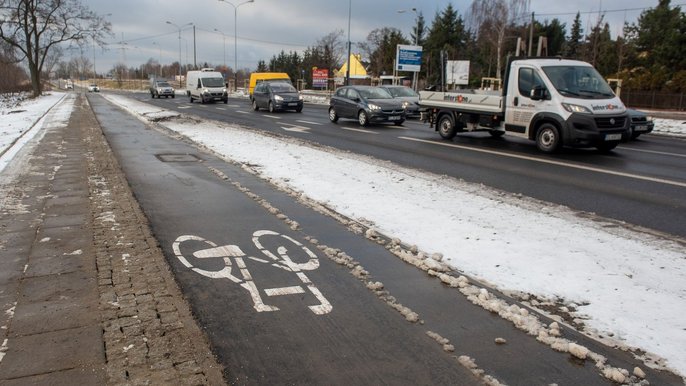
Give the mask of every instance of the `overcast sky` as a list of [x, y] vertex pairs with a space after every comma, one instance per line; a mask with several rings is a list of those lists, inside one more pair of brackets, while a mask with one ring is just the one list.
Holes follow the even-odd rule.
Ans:
[[[281, 51], [301, 51], [334, 30], [343, 30], [346, 41], [348, 30], [348, 5], [352, 4], [350, 38], [353, 43], [364, 41], [371, 30], [383, 27], [399, 28], [408, 38], [415, 21], [415, 13], [409, 10], [414, 7], [423, 14], [428, 25], [450, 2], [465, 19], [472, 1], [425, 0], [255, 0], [238, 6], [238, 68], [255, 69], [258, 59], [267, 61]], [[214, 65], [225, 64], [234, 67], [234, 7], [218, 0], [196, 0], [190, 1], [168, 0], [82, 0], [90, 9], [102, 15], [109, 15], [114, 35], [105, 51], [96, 46], [95, 53], [96, 70], [100, 73], [109, 70], [119, 61], [130, 67], [137, 67], [152, 58], [166, 64], [180, 60], [184, 63], [193, 63], [193, 27], [185, 26], [181, 33], [181, 50], [179, 50], [178, 28], [165, 22], [169, 21], [179, 26], [193, 23], [196, 28], [195, 34], [197, 63], [209, 62]], [[539, 22], [557, 17], [570, 26], [577, 11], [580, 11], [585, 30], [599, 19], [598, 10], [603, 9], [614, 36], [620, 31], [624, 21], [635, 22], [643, 9], [655, 7], [659, 0], [578, 0], [574, 2], [557, 0], [531, 0], [531, 8]], [[83, 53], [93, 60], [93, 49]], [[234, 4], [241, 4], [247, 0], [229, 0]], [[66, 55], [79, 55], [73, 49]], [[672, 1], [672, 5], [684, 4], [679, 1]], [[403, 9], [409, 12], [398, 13]]]

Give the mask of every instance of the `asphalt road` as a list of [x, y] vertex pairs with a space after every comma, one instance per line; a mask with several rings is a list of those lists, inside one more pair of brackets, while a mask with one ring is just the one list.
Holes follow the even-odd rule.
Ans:
[[395, 162], [402, 165], [454, 177], [531, 197], [681, 237], [686, 237], [686, 160], [686, 140], [655, 135], [644, 135], [634, 142], [622, 144], [609, 154], [603, 154], [593, 149], [566, 149], [555, 155], [541, 154], [533, 142], [507, 137], [495, 139], [486, 133], [461, 134], [451, 141], [442, 140], [436, 132], [420, 121], [406, 121], [402, 127], [382, 125], [361, 128], [356, 121], [340, 120], [336, 125], [328, 121], [327, 105], [307, 104], [302, 113], [282, 112], [271, 114], [265, 111], [252, 112], [247, 99], [230, 98], [228, 104], [189, 104], [188, 98], [180, 96], [174, 99], [151, 99], [148, 94], [135, 94], [135, 98], [164, 108], [197, 115], [202, 117], [279, 133], [313, 141], [330, 146]]
[[[88, 97], [110, 144], [195, 315], [210, 340], [213, 351], [225, 368], [225, 378], [235, 384], [437, 384], [466, 385], [479, 384], [479, 380], [456, 360], [461, 354], [474, 359], [480, 370], [509, 385], [560, 384], [609, 385], [613, 383], [599, 375], [593, 361], [577, 361], [538, 342], [498, 316], [472, 304], [465, 296], [402, 261], [378, 244], [351, 232], [337, 221], [312, 210], [239, 168], [151, 128], [96, 95]], [[311, 242], [315, 238], [318, 244], [339, 249], [356, 259], [372, 275], [367, 279], [384, 283], [384, 289], [401, 304], [418, 313], [421, 322], [411, 323], [366, 287], [366, 282], [352, 275], [349, 268], [335, 263]], [[652, 384], [668, 384], [679, 381], [674, 376], [649, 370], [626, 352], [612, 350], [567, 328], [563, 336], [607, 357], [609, 364], [630, 370], [639, 365], [645, 369]], [[392, 133], [425, 133], [419, 129], [375, 128], [380, 134], [363, 133], [375, 138]], [[455, 352], [448, 352], [426, 334], [434, 331], [454, 344]], [[197, 110], [220, 115], [236, 107], [220, 105], [197, 106]], [[285, 120], [286, 114], [277, 117], [249, 112], [249, 119], [263, 119], [263, 123]], [[335, 129], [328, 137], [346, 137], [345, 130]], [[279, 214], [300, 224], [295, 230]], [[293, 119], [306, 120], [307, 114], [292, 115]], [[507, 344], [495, 344], [495, 338], [503, 338]], [[265, 202], [280, 211], [266, 209]], [[272, 130], [287, 124], [276, 123]]]

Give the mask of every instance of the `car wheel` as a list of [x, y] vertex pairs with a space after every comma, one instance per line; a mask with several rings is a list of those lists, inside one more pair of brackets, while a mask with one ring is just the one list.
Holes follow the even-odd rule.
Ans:
[[504, 134], [504, 132], [503, 131], [495, 130], [489, 130], [489, 134], [494, 138], [498, 138], [503, 136]]
[[556, 151], [560, 148], [562, 143], [558, 129], [552, 124], [548, 123], [544, 123], [539, 129], [536, 136], [536, 144], [539, 150], [546, 153], [552, 153]]
[[194, 100], [191, 94], [190, 99], [190, 103], [193, 103], [193, 99]]
[[368, 126], [369, 122], [369, 119], [367, 114], [364, 110], [360, 110], [358, 113], [358, 122], [360, 126]]
[[399, 120], [401, 121], [397, 121], [395, 124], [395, 125], [400, 126], [402, 126], [405, 120]]
[[457, 129], [454, 122], [453, 118], [447, 114], [443, 114], [439, 119], [437, 124], [437, 128], [440, 136], [444, 139], [450, 139], [454, 138], [457, 133]]
[[175, 98], [175, 95], [170, 96], [173, 98]]
[[226, 99], [224, 99], [223, 102], [224, 104], [228, 104], [228, 98]]
[[272, 113], [275, 111], [274, 104], [270, 101], [268, 105], [268, 110], [271, 114]]
[[258, 111], [259, 109], [259, 107], [256, 101], [256, 100], [253, 99], [252, 102], [252, 108], [254, 111]]
[[298, 113], [301, 113], [303, 108], [301, 107], [297, 107], [295, 111]]
[[329, 111], [329, 118], [331, 122], [335, 123], [337, 122], [339, 118], [334, 108], [330, 106]]

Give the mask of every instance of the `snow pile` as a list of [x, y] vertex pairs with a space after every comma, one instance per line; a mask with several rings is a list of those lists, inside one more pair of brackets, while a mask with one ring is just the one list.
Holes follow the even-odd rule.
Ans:
[[682, 137], [686, 137], [686, 121], [669, 119], [655, 118], [654, 121], [655, 125], [652, 133], [659, 134], [664, 134], [672, 136]]

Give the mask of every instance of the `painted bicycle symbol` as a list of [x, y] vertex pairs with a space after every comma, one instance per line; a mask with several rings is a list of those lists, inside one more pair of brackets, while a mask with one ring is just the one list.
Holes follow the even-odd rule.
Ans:
[[[289, 236], [266, 230], [258, 230], [251, 235], [253, 243], [267, 259], [247, 255], [236, 245], [218, 245], [211, 241], [198, 236], [190, 235], [179, 236], [173, 243], [173, 252], [184, 266], [204, 276], [215, 279], [227, 279], [239, 285], [248, 292], [253, 302], [253, 306], [258, 312], [273, 311], [279, 311], [278, 307], [265, 304], [250, 272], [246, 264], [246, 259], [264, 264], [269, 264], [274, 267], [289, 272], [293, 272], [303, 285], [271, 288], [265, 288], [264, 293], [269, 297], [302, 294], [309, 290], [320, 303], [308, 307], [314, 314], [321, 315], [331, 312], [332, 306], [319, 290], [311, 281], [304, 272], [314, 270], [319, 267], [319, 261], [316, 255], [305, 246]], [[218, 270], [207, 270], [193, 266], [181, 251], [181, 244], [191, 241], [200, 242], [210, 247], [193, 252], [192, 256], [198, 259], [222, 259], [224, 265]], [[260, 238], [266, 236], [277, 236], [302, 250], [308, 258], [306, 262], [297, 263], [289, 256], [287, 247], [283, 245], [278, 246], [275, 254], [263, 246]], [[233, 273], [234, 263], [237, 270]]]

